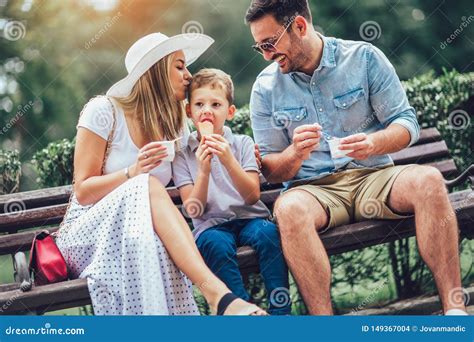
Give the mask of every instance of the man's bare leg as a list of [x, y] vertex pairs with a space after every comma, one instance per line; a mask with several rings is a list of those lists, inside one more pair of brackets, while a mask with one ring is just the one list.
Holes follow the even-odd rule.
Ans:
[[420, 254], [433, 274], [442, 304], [444, 312], [450, 309], [457, 309], [466, 310], [461, 286], [458, 227], [455, 213], [449, 201], [448, 194], [441, 173], [435, 168], [424, 166], [414, 166], [400, 174], [393, 185], [389, 199], [389, 207], [398, 212], [415, 212], [417, 242]]
[[330, 293], [331, 271], [328, 255], [316, 230], [327, 226], [328, 216], [319, 202], [310, 194], [303, 190], [293, 190], [280, 196], [275, 205], [274, 212], [277, 219], [281, 237], [283, 253], [305, 303], [311, 315], [333, 315]]

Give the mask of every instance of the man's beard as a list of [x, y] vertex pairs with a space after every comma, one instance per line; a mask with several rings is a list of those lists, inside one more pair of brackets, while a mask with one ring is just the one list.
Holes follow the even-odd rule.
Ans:
[[310, 59], [310, 58], [305, 51], [304, 45], [299, 41], [295, 41], [292, 45], [292, 50], [291, 48], [292, 53], [291, 56], [287, 56], [287, 67], [285, 73], [295, 72], [300, 70]]

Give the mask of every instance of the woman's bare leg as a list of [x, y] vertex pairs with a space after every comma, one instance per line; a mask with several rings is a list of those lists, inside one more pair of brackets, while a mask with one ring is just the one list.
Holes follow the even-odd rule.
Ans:
[[[150, 202], [154, 229], [157, 234], [164, 245], [171, 258], [179, 269], [188, 276], [188, 277], [200, 290], [215, 313], [219, 301], [225, 294], [231, 292], [225, 284], [212, 273], [205, 263], [198, 250], [191, 232], [188, 225], [183, 217], [170, 198], [165, 188], [157, 178], [149, 176], [150, 192]], [[227, 308], [226, 313], [231, 315], [239, 311], [250, 304], [242, 300], [236, 300]]]

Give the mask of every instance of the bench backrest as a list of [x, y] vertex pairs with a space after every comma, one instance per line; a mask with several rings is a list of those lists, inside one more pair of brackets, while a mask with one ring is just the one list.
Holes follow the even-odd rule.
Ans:
[[[71, 191], [71, 186], [62, 186], [0, 196], [0, 232], [15, 232], [22, 229], [52, 225], [60, 223], [65, 212]], [[422, 129], [419, 141], [415, 145], [390, 155], [396, 165], [401, 165], [413, 163], [430, 165], [438, 169], [446, 177], [452, 177], [459, 173], [454, 162], [450, 157], [448, 147], [436, 128]], [[263, 184], [261, 199], [271, 209], [280, 192], [281, 185], [276, 184]], [[168, 192], [174, 202], [180, 207], [181, 202], [178, 191], [175, 187], [169, 187]], [[22, 211], [11, 211], [19, 207]]]

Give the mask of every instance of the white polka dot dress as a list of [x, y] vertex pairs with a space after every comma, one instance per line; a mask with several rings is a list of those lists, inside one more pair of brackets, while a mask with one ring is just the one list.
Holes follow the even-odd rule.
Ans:
[[140, 175], [124, 183], [93, 206], [81, 206], [74, 197], [61, 231], [57, 239], [57, 244], [64, 256], [73, 277], [87, 278], [95, 315], [198, 315], [199, 312], [193, 296], [192, 285], [185, 275], [176, 267], [153, 228], [150, 208], [148, 175]]

